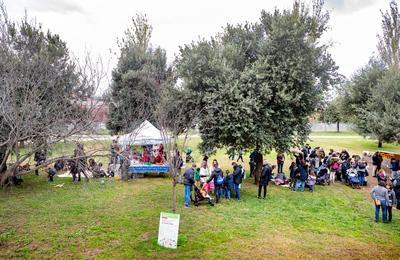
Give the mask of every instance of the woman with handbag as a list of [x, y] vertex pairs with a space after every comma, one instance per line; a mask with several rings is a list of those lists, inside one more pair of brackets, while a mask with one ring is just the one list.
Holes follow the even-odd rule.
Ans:
[[375, 203], [375, 210], [376, 208], [375, 215], [375, 222], [379, 222], [379, 215], [380, 207], [382, 207], [382, 211], [383, 223], [388, 223], [387, 221], [386, 210], [386, 206], [389, 205], [389, 199], [388, 192], [385, 186], [385, 182], [384, 181], [380, 181], [378, 185], [373, 188], [370, 192], [372, 199], [374, 199]]

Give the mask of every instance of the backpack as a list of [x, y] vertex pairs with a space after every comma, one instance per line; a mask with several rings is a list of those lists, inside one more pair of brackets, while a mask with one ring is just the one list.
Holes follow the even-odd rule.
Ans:
[[359, 169], [365, 169], [366, 167], [365, 163], [361, 162], [359, 162], [358, 165]]
[[333, 170], [338, 170], [339, 168], [339, 166], [337, 162], [336, 161], [332, 167]]
[[244, 179], [246, 179], [246, 173], [244, 168], [242, 168], [241, 176], [242, 175], [241, 177]]
[[221, 176], [223, 175], [219, 175], [217, 179], [217, 184], [219, 185], [223, 184], [224, 180], [225, 179]]

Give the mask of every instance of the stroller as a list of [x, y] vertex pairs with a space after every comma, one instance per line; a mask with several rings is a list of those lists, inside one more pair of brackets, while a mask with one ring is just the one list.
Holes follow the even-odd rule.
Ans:
[[329, 186], [330, 184], [330, 182], [328, 174], [328, 169], [326, 164], [323, 164], [323, 165], [319, 167], [317, 173], [316, 184], [323, 184], [321, 185], [325, 186], [327, 182]]
[[191, 155], [191, 153], [194, 151], [190, 148], [188, 148], [188, 151], [186, 153], [186, 162], [194, 162], [194, 159]]
[[353, 189], [355, 189], [355, 186], [358, 186], [359, 189], [361, 189], [360, 182], [358, 178], [358, 174], [356, 170], [352, 168], [348, 170], [347, 169], [346, 175], [348, 182], [346, 185], [349, 186], [351, 184]]
[[211, 206], [214, 206], [214, 204], [210, 198], [206, 197], [205, 197], [201, 194], [200, 190], [197, 186], [193, 184], [194, 190], [194, 204], [197, 208], [198, 206], [198, 202], [200, 201], [204, 201], [204, 200], [208, 201]]

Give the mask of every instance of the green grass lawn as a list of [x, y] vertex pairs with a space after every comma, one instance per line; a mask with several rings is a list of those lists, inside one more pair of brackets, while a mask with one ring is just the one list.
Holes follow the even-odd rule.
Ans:
[[[20, 186], [0, 190], [0, 235], [5, 245], [0, 247], [0, 259], [18, 258], [45, 259], [128, 259], [146, 258], [183, 259], [247, 258], [262, 259], [314, 259], [372, 259], [400, 259], [400, 214], [395, 210], [393, 222], [388, 225], [373, 222], [374, 210], [372, 200], [365, 190], [353, 190], [341, 184], [330, 186], [315, 186], [315, 194], [294, 192], [286, 188], [269, 185], [267, 200], [256, 200], [257, 190], [252, 179], [244, 181], [241, 191], [242, 201], [224, 200], [214, 207], [202, 202], [198, 208], [184, 209], [184, 186], [179, 184], [177, 190], [177, 212], [181, 217], [179, 233], [179, 247], [175, 250], [162, 248], [156, 245], [160, 212], [172, 212], [172, 194], [171, 179], [153, 176], [122, 183], [105, 178], [105, 185], [100, 185], [99, 180], [92, 180], [88, 183], [71, 184], [72, 179], [55, 177], [55, 184], [47, 183], [44, 174], [38, 177], [32, 174], [23, 177], [25, 182]], [[327, 139], [312, 137], [311, 146], [320, 146], [328, 151], [330, 147], [336, 150], [346, 147], [351, 154], [376, 150], [376, 143], [372, 140], [358, 138], [350, 139]], [[209, 159], [217, 158], [223, 170], [232, 169], [226, 150], [221, 150]], [[198, 165], [202, 157], [197, 148], [200, 139], [191, 139], [188, 146], [194, 149], [193, 155]], [[400, 152], [398, 145], [384, 145], [383, 150]], [[274, 164], [276, 152], [265, 156]], [[248, 153], [242, 164], [248, 169]], [[284, 168], [288, 173], [289, 159]], [[108, 163], [104, 157], [97, 160]], [[64, 183], [63, 187], [53, 186]]]
[[315, 131], [311, 133], [310, 136], [358, 136], [360, 135], [353, 131], [340, 131], [339, 133], [336, 131]]
[[71, 259], [116, 259], [165, 258], [169, 259], [184, 258], [212, 259], [219, 258], [255, 258], [259, 259], [276, 258], [360, 259], [373, 258], [399, 259], [400, 255], [400, 213], [395, 211], [393, 223], [388, 225], [373, 222], [374, 210], [370, 199], [362, 192], [338, 184], [334, 186], [317, 186], [314, 193], [295, 193], [287, 188], [270, 185], [268, 189], [268, 197], [266, 201], [256, 199], [257, 188], [253, 185], [251, 180], [246, 180], [241, 191], [242, 201], [224, 200], [214, 207], [202, 202], [198, 208], [185, 209], [183, 198], [184, 190], [182, 185], [178, 185], [177, 210], [181, 217], [178, 248], [174, 250], [161, 248], [156, 244], [160, 212], [171, 212], [171, 182], [169, 178], [152, 177], [121, 183], [109, 178], [103, 186], [96, 179], [88, 183], [70, 184], [70, 179], [56, 178], [54, 184], [66, 183], [61, 189], [45, 181], [45, 176], [36, 177], [31, 175], [26, 177], [22, 186], [12, 190], [6, 189], [0, 190], [0, 234], [5, 243], [0, 249], [0, 258]]

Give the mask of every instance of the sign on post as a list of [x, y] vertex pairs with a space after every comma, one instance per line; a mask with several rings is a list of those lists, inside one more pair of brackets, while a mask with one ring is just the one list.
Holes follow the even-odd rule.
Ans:
[[180, 215], [178, 214], [169, 213], [161, 212], [160, 217], [160, 221], [158, 239], [158, 245], [166, 247], [175, 249], [177, 246], [178, 241], [179, 223]]

